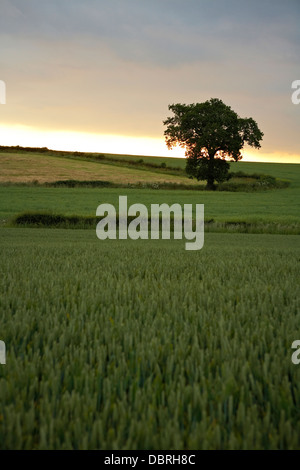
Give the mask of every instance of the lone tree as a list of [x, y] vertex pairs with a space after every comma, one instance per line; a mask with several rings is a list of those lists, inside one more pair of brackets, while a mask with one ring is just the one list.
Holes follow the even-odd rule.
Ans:
[[229, 164], [227, 160], [238, 161], [242, 159], [241, 151], [245, 143], [259, 149], [263, 134], [259, 129], [256, 122], [251, 118], [241, 118], [228, 106], [219, 99], [213, 98], [205, 102], [187, 105], [183, 104], [172, 104], [167, 107], [175, 114], [162, 122], [167, 127], [164, 133], [168, 149], [178, 145], [186, 149], [185, 154], [187, 158], [186, 169], [187, 174], [191, 177], [207, 181], [206, 189], [212, 190], [216, 189], [214, 182], [222, 182], [228, 179]]

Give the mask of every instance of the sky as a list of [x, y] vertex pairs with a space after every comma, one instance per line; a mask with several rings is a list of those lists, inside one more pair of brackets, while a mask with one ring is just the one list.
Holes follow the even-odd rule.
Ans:
[[5, 96], [0, 91], [0, 112], [0, 145], [13, 145], [43, 147], [64, 150], [184, 157], [184, 149], [168, 150], [165, 143], [163, 121], [171, 114], [167, 105], [175, 103], [198, 103], [218, 97], [241, 117], [252, 117], [264, 135], [259, 151], [246, 146], [243, 151], [245, 161], [265, 161], [300, 162], [299, 128], [300, 120], [300, 104], [292, 103], [292, 83], [300, 78], [300, 0], [162, 0], [0, 0], [0, 83], [5, 84]]

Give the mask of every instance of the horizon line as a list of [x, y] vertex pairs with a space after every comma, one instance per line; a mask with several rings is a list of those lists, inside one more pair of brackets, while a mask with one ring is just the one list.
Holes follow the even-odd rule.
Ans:
[[[17, 145], [0, 145], [0, 150], [4, 148], [12, 149], [31, 150], [42, 150], [54, 152], [74, 153], [83, 154], [98, 154], [111, 155], [126, 156], [139, 157], [160, 158], [183, 159], [187, 159], [186, 155], [181, 157], [180, 156], [152, 155], [148, 155], [137, 153], [139, 154], [131, 153], [121, 153], [101, 152], [97, 151], [97, 152], [77, 150], [73, 150], [57, 149], [51, 148], [44, 146], [40, 147]], [[226, 160], [230, 163], [260, 163], [287, 164], [300, 164], [300, 162], [286, 162], [270, 161], [248, 160], [242, 159], [237, 162], [233, 160]]]

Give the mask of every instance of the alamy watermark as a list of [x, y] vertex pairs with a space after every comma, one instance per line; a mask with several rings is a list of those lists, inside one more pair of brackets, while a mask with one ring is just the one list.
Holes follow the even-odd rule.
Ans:
[[6, 104], [6, 85], [4, 81], [0, 80], [0, 104]]
[[300, 103], [300, 80], [294, 80], [292, 83], [291, 88], [296, 90], [293, 92], [291, 97], [292, 103], [296, 105]]
[[293, 364], [298, 365], [300, 362], [300, 340], [294, 340], [291, 346], [292, 349], [296, 349], [296, 351], [292, 354], [291, 358], [291, 362], [292, 360]]
[[6, 364], [6, 347], [4, 341], [0, 340], [0, 364]]
[[195, 211], [195, 219], [193, 220], [193, 204], [184, 204], [183, 207], [177, 202], [170, 206], [166, 203], [160, 204], [151, 204], [151, 213], [149, 218], [148, 209], [144, 204], [137, 203], [128, 207], [127, 200], [127, 196], [119, 196], [118, 225], [118, 232], [117, 229], [117, 212], [115, 208], [112, 204], [105, 203], [98, 206], [95, 215], [103, 217], [98, 223], [96, 229], [97, 236], [100, 240], [111, 239], [117, 239], [117, 233], [120, 240], [129, 238], [133, 240], [142, 239], [159, 239], [161, 233], [161, 238], [166, 240], [171, 238], [171, 231], [175, 240], [182, 239], [184, 234], [185, 239], [190, 241], [185, 243], [185, 250], [200, 250], [204, 244], [204, 204], [196, 204]]

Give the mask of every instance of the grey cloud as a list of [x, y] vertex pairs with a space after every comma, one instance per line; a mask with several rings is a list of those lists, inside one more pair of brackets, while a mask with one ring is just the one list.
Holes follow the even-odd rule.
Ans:
[[298, 1], [259, 0], [253, 1], [221, 0], [154, 0], [150, 1], [134, 0], [91, 0], [83, 2], [79, 0], [54, 0], [50, 2], [45, 0], [7, 0], [0, 21], [0, 28], [3, 33], [35, 39], [42, 37], [47, 40], [66, 40], [82, 36], [100, 44], [104, 42], [119, 56], [127, 60], [146, 62], [169, 66], [200, 60], [229, 60], [242, 49], [249, 61], [256, 55], [272, 53], [272, 42], [276, 47], [276, 38], [281, 37], [290, 51], [291, 57], [295, 57], [300, 45], [298, 30], [298, 16], [300, 12], [300, 5]]
[[[15, 107], [6, 107], [7, 123], [20, 119], [36, 126], [68, 128], [95, 132], [99, 131], [158, 136], [162, 133], [161, 124], [170, 102], [194, 102], [219, 96], [242, 115], [251, 115], [267, 130], [265, 142], [271, 147], [274, 141], [283, 146], [284, 135], [279, 132], [282, 120], [290, 144], [295, 137], [300, 106], [290, 109], [290, 83], [299, 77], [300, 35], [300, 0], [262, 0], [69, 0], [1, 0], [0, 23], [1, 77], [8, 82], [9, 100]], [[276, 134], [272, 135], [272, 128], [276, 129]]]

